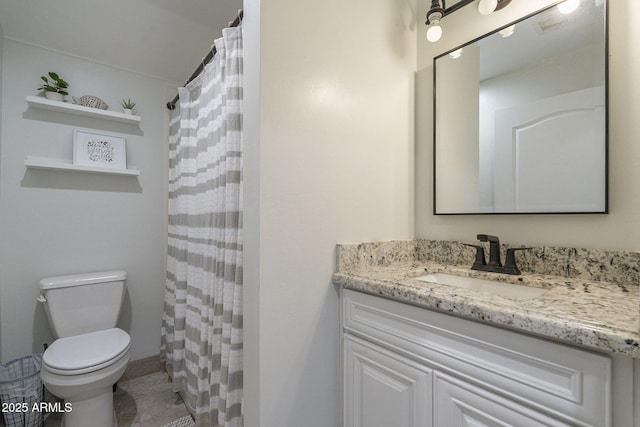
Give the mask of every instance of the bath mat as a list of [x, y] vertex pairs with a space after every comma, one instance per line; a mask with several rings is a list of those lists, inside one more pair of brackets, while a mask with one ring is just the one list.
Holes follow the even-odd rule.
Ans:
[[165, 425], [164, 427], [195, 427], [195, 423], [192, 418], [192, 417], [188, 415], [176, 420], [171, 422]]

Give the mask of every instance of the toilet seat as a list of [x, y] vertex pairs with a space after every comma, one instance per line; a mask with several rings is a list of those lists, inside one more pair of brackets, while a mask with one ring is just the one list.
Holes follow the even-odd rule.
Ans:
[[95, 371], [115, 363], [122, 358], [128, 355], [128, 351], [130, 347], [130, 336], [124, 331], [118, 328], [113, 328], [105, 330], [58, 339], [51, 344], [43, 354], [43, 368], [52, 373], [63, 375], [78, 375]]

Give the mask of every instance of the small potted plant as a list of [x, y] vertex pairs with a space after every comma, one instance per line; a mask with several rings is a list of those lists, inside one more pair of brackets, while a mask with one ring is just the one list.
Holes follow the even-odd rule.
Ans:
[[134, 112], [134, 110], [136, 103], [129, 99], [126, 100], [122, 99], [121, 105], [123, 109], [124, 114], [127, 114], [132, 115]]
[[48, 76], [41, 76], [41, 80], [45, 83], [38, 87], [38, 90], [43, 90], [46, 98], [52, 100], [63, 102], [64, 100], [64, 96], [69, 94], [67, 93], [68, 83], [61, 78], [60, 78], [58, 74], [54, 72], [49, 72]]

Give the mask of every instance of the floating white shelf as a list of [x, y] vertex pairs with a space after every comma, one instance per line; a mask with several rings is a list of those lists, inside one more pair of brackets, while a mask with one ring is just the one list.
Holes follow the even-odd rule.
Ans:
[[91, 173], [104, 174], [135, 176], [139, 176], [140, 171], [136, 169], [118, 169], [98, 167], [78, 165], [73, 164], [70, 160], [53, 158], [38, 157], [28, 156], [24, 163], [27, 168], [55, 170], [70, 171]]
[[132, 124], [139, 124], [141, 121], [141, 117], [136, 115], [129, 115], [113, 111], [99, 109], [86, 107], [80, 105], [64, 102], [53, 101], [42, 97], [34, 96], [27, 96], [26, 99], [29, 107], [60, 112], [82, 116]]

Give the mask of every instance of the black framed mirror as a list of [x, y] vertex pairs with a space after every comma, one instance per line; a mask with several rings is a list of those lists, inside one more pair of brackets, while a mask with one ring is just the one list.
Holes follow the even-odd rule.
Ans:
[[607, 169], [607, 25], [606, 0], [568, 0], [542, 10], [434, 58], [434, 214], [608, 213]]

